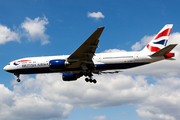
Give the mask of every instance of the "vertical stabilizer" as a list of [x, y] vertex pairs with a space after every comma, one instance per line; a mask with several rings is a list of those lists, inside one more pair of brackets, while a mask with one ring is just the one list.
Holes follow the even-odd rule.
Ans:
[[167, 44], [170, 33], [173, 26], [173, 24], [166, 24], [159, 32], [145, 47], [142, 51], [144, 52], [153, 53], [158, 51], [164, 48], [166, 45]]

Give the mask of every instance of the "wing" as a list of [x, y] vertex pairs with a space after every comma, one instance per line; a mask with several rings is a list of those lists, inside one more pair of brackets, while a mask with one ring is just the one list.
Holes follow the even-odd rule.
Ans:
[[92, 60], [92, 56], [93, 57], [97, 47], [98, 47], [99, 39], [100, 36], [105, 27], [99, 27], [83, 44], [70, 55], [67, 59], [67, 61], [71, 64], [66, 68], [76, 68], [80, 67], [84, 70], [90, 69], [94, 69], [94, 64]]

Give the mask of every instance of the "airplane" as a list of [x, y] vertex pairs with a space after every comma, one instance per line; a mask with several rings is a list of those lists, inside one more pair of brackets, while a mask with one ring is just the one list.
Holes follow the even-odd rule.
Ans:
[[150, 42], [140, 51], [125, 52], [103, 53], [95, 53], [96, 49], [98, 48], [99, 38], [105, 27], [100, 27], [95, 30], [74, 52], [70, 55], [53, 56], [41, 57], [31, 57], [15, 60], [11, 62], [3, 68], [6, 71], [14, 74], [17, 78], [17, 82], [20, 82], [20, 74], [28, 74], [51, 73], [62, 73], [62, 79], [65, 81], [74, 81], [83, 76], [85, 76], [85, 82], [96, 83], [96, 79], [93, 79], [93, 74], [99, 74], [116, 73], [121, 72], [117, 70], [119, 70], [131, 68], [140, 66], [166, 59], [174, 60], [175, 53], [169, 52], [178, 44], [171, 44], [166, 47], [168, 40], [173, 24], [166, 24]]

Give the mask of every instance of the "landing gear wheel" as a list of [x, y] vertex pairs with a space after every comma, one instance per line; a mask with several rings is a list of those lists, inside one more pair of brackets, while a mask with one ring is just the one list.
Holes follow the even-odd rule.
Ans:
[[95, 85], [97, 82], [94, 78], [92, 81]]
[[85, 78], [85, 81], [88, 82], [96, 84], [98, 82], [94, 79], [89, 78], [91, 79], [88, 78]]
[[87, 78], [84, 79], [86, 80], [84, 81], [89, 82], [89, 79]]
[[84, 74], [85, 78], [86, 76], [88, 77], [84, 79], [86, 80], [84, 81], [96, 84], [98, 82], [94, 79], [93, 79], [92, 75], [93, 77], [93, 75], [91, 71], [85, 71]]
[[17, 82], [18, 82], [22, 81], [19, 79], [20, 74], [16, 73], [13, 74], [17, 77]]
[[17, 82], [20, 82], [22, 80], [18, 79], [17, 78]]

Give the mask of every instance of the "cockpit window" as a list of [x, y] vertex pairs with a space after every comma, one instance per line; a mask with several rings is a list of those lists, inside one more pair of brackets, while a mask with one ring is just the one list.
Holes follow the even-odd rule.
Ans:
[[10, 65], [10, 64], [11, 63], [7, 64]]

